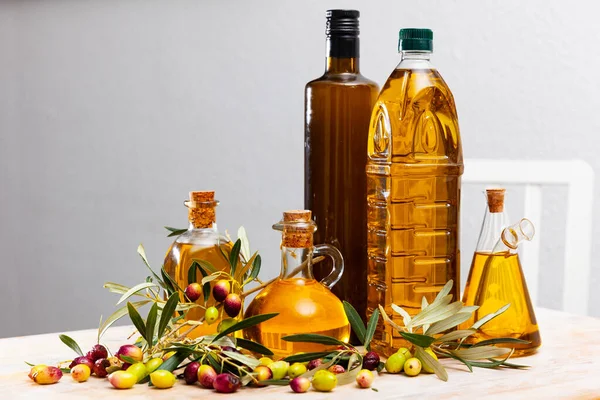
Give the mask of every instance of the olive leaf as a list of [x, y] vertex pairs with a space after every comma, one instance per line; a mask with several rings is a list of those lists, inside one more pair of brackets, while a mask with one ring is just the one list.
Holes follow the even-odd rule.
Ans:
[[301, 362], [308, 362], [317, 359], [326, 357], [334, 353], [330, 351], [323, 351], [325, 352], [320, 352], [302, 353], [289, 356], [282, 360], [286, 361], [290, 363]]
[[254, 369], [259, 365], [260, 365], [260, 361], [255, 358], [244, 355], [243, 354], [231, 351], [223, 351], [224, 354], [228, 356], [228, 357], [238, 361], [249, 367], [253, 370]]
[[249, 241], [246, 232], [245, 228], [241, 225], [238, 229], [237, 233], [238, 239], [241, 243], [240, 252], [242, 256], [247, 263], [251, 263], [250, 262], [249, 258], [251, 254]]
[[119, 284], [111, 282], [107, 282], [102, 286], [105, 288], [109, 290], [110, 292], [119, 294], [123, 294], [127, 292], [130, 288], [126, 286]]
[[146, 329], [145, 324], [139, 313], [133, 305], [132, 303], [128, 302], [127, 304], [127, 308], [129, 316], [131, 320], [141, 336], [149, 343], [151, 342], [145, 337], [146, 333]]
[[249, 278], [251, 280], [253, 280], [257, 278], [261, 268], [261, 256], [257, 255], [254, 260], [254, 261], [252, 265], [252, 269]]
[[253, 341], [241, 338], [237, 338], [236, 341], [237, 346], [243, 348], [252, 352], [261, 354], [269, 356], [274, 355], [272, 351], [263, 345]]
[[80, 347], [75, 340], [68, 336], [64, 334], [60, 334], [59, 337], [62, 342], [69, 347], [74, 351], [80, 356], [84, 355]]
[[[204, 269], [208, 274], [211, 274], [217, 272], [217, 269], [209, 262], [204, 260], [194, 259], [192, 261], [192, 265], [196, 264], [197, 267], [200, 268]], [[218, 246], [217, 246], [217, 247], [221, 248]]]
[[425, 348], [429, 347], [435, 340], [435, 337], [424, 335], [412, 333], [404, 332], [400, 332], [400, 335], [405, 339], [414, 345], [419, 346]]
[[370, 345], [377, 326], [380, 314], [379, 309], [375, 308], [369, 320], [365, 335], [365, 338], [364, 345], [367, 350], [370, 351]]
[[425, 333], [428, 335], [432, 335], [436, 334], [441, 333], [449, 329], [454, 327], [467, 320], [471, 317], [471, 313], [458, 313], [447, 317], [444, 319], [431, 324], [427, 331]]
[[148, 269], [159, 283], [164, 284], [164, 283], [158, 275], [154, 272], [149, 263], [146, 255], [145, 250], [142, 244], [141, 243], [138, 247], [137, 251], [144, 263]]
[[479, 329], [482, 326], [496, 317], [500, 315], [507, 310], [510, 306], [510, 304], [506, 304], [506, 305], [500, 308], [500, 309], [493, 313], [487, 315], [483, 317], [473, 324], [471, 328], [475, 329]]
[[353, 331], [356, 335], [360, 342], [364, 344], [365, 340], [366, 329], [364, 324], [361, 318], [355, 308], [351, 304], [346, 301], [343, 301], [343, 305], [345, 313], [351, 325]]
[[126, 292], [124, 293], [116, 304], [117, 305], [121, 304], [122, 302], [126, 300], [130, 297], [145, 289], [152, 287], [160, 287], [157, 284], [149, 282], [145, 282], [137, 285], [131, 288]]
[[278, 313], [272, 313], [268, 314], [261, 314], [246, 318], [237, 323], [225, 330], [216, 335], [213, 342], [221, 338], [222, 337], [239, 330], [247, 328], [258, 324], [262, 322], [266, 321], [279, 315]]
[[326, 345], [347, 346], [347, 344], [335, 338], [329, 336], [317, 334], [296, 334], [294, 335], [289, 335], [281, 338], [282, 340], [290, 342], [301, 342], [322, 344]]
[[163, 227], [169, 231], [170, 231], [170, 233], [167, 237], [179, 236], [180, 235], [186, 232], [189, 229], [182, 229], [165, 226]]
[[415, 356], [422, 362], [424, 366], [434, 371], [435, 374], [443, 381], [448, 381], [448, 375], [446, 371], [439, 361], [433, 357], [422, 348], [418, 346], [415, 346]]
[[158, 312], [158, 303], [155, 302], [151, 307], [148, 314], [146, 321], [146, 337], [148, 342], [150, 346], [152, 345], [154, 336], [154, 332], [156, 325], [157, 318]]
[[163, 334], [170, 321], [171, 317], [174, 313], [178, 303], [179, 299], [179, 293], [172, 293], [165, 304], [161, 313], [161, 317], [159, 322], [158, 329], [157, 333], [158, 337], [162, 337]]
[[182, 349], [171, 356], [158, 367], [158, 370], [166, 370], [172, 372], [177, 369], [181, 363], [189, 356], [190, 352]]
[[475, 333], [477, 331], [474, 329], [468, 329], [466, 330], [457, 330], [447, 333], [436, 339], [436, 342], [448, 342], [456, 340], [465, 338]]
[[410, 333], [412, 326], [412, 320], [409, 314], [401, 307], [391, 303], [391, 307], [393, 311], [399, 314], [403, 317], [403, 320], [404, 326], [408, 328]]
[[234, 276], [239, 260], [239, 255], [241, 247], [241, 241], [239, 238], [234, 244], [231, 250], [229, 258], [229, 261], [231, 269], [230, 273], [233, 277]]

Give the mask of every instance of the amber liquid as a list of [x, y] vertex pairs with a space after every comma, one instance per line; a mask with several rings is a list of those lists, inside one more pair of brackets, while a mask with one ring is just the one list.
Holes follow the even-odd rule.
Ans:
[[507, 253], [484, 253], [476, 252], [474, 256], [463, 298], [463, 302], [467, 305], [478, 305], [479, 309], [475, 311], [472, 318], [461, 325], [459, 329], [467, 329], [484, 316], [496, 311], [505, 305], [510, 303], [509, 307], [504, 313], [487, 323], [481, 328], [479, 333], [473, 336], [473, 342], [489, 339], [503, 337], [516, 338], [532, 342], [529, 344], [497, 344], [497, 346], [515, 348], [514, 356], [525, 355], [536, 351], [541, 344], [541, 338], [518, 255]]
[[[164, 262], [165, 270], [183, 290], [188, 286], [188, 271], [194, 259], [204, 260], [210, 262], [216, 269], [229, 271], [230, 267], [228, 262], [223, 256], [216, 245], [200, 245], [188, 243], [182, 243], [174, 242], [168, 252]], [[194, 329], [186, 336], [193, 338], [206, 335], [215, 334], [220, 321], [228, 316], [221, 311], [219, 320], [210, 325], [205, 322]], [[186, 320], [199, 320], [204, 317], [205, 309], [216, 304], [211, 295], [205, 304], [203, 296], [195, 302], [206, 308], [194, 308], [189, 310], [186, 315]], [[230, 251], [231, 245], [229, 243], [221, 245], [226, 254]], [[201, 272], [197, 270], [197, 281], [200, 282], [202, 278]], [[211, 284], [211, 290], [215, 282], [214, 280]], [[182, 328], [184, 332], [188, 328]]]
[[[457, 115], [452, 94], [436, 69], [396, 69], [385, 84], [374, 108], [369, 132], [367, 176], [368, 228], [368, 315], [381, 304], [396, 322], [402, 325], [402, 318], [391, 310], [391, 303], [401, 306], [413, 316], [420, 311], [423, 296], [431, 302], [448, 280], [454, 279], [453, 295], [456, 300], [459, 296], [459, 222], [460, 176], [463, 170], [462, 154]], [[394, 350], [407, 344], [396, 331], [380, 322], [373, 340], [375, 348], [385, 354], [391, 354]]]
[[299, 352], [311, 352], [322, 351], [332, 348], [318, 344], [282, 341], [282, 337], [293, 334], [306, 333], [313, 333], [331, 336], [345, 342], [349, 339], [350, 327], [341, 302], [332, 292], [315, 280], [303, 278], [291, 278], [289, 279], [280, 279], [268, 286], [259, 293], [249, 306], [245, 314], [245, 318], [255, 315], [269, 313], [279, 313], [278, 316], [249, 329], [244, 330], [244, 337], [262, 344], [266, 346], [279, 356], [285, 356]]
[[[328, 243], [338, 248], [344, 257], [345, 271], [341, 279], [331, 290], [341, 299], [350, 302], [365, 319], [367, 292], [366, 245], [366, 198], [362, 195], [366, 189], [367, 136], [371, 111], [378, 93], [378, 85], [358, 73], [358, 60], [353, 58], [329, 58], [328, 71], [321, 77], [308, 83], [305, 92], [305, 208], [310, 209], [319, 228], [314, 235], [315, 243]], [[315, 265], [314, 272], [318, 280], [324, 278], [331, 270], [331, 262], [327, 260]]]

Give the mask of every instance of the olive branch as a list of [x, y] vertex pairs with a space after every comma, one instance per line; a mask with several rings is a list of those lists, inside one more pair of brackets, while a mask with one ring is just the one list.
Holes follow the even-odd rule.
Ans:
[[464, 342], [471, 336], [477, 333], [481, 327], [507, 310], [509, 305], [505, 305], [495, 312], [484, 316], [467, 329], [457, 330], [452, 329], [470, 319], [473, 313], [477, 310], [479, 306], [466, 306], [460, 301], [451, 302], [453, 297], [450, 293], [454, 281], [449, 280], [430, 305], [424, 297], [422, 301], [421, 312], [412, 317], [402, 307], [392, 304], [391, 309], [403, 318], [403, 326], [398, 325], [386, 313], [384, 308], [379, 304], [379, 310], [385, 323], [398, 331], [402, 337], [413, 345], [415, 349], [415, 356], [420, 359], [425, 368], [431, 369], [443, 381], [448, 381], [448, 374], [440, 362], [425, 350], [429, 348], [437, 355], [453, 358], [462, 363], [472, 372], [473, 367], [488, 368], [524, 368], [528, 366], [513, 364], [508, 362], [515, 349], [494, 346], [494, 344], [526, 344], [530, 342], [514, 338], [498, 338], [486, 340], [473, 344]]

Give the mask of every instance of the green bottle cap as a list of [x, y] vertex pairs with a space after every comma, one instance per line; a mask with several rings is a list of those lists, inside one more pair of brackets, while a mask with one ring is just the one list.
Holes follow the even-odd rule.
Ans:
[[433, 33], [431, 29], [421, 28], [406, 28], [399, 31], [399, 41], [398, 50], [401, 51], [409, 50], [420, 51], [433, 51]]

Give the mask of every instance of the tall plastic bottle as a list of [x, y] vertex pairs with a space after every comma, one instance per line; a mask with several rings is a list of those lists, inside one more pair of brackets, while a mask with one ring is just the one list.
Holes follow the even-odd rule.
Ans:
[[[401, 61], [386, 82], [375, 104], [371, 118], [368, 143], [367, 183], [368, 289], [368, 315], [381, 303], [397, 323], [402, 324], [402, 318], [391, 310], [391, 303], [401, 306], [413, 316], [421, 310], [423, 296], [430, 303], [448, 280], [454, 279], [454, 299], [459, 299], [459, 219], [461, 176], [463, 172], [463, 161], [457, 114], [452, 93], [430, 60], [433, 47], [433, 32], [428, 29], [402, 29], [400, 33], [399, 50], [401, 54]], [[380, 323], [373, 342], [378, 351], [389, 354], [406, 344], [398, 333]]]

